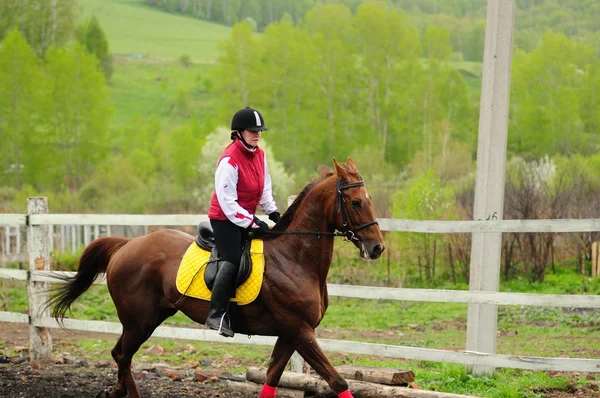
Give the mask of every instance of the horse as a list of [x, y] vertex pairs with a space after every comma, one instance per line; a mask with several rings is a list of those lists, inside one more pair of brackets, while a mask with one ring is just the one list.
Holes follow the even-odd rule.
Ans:
[[[319, 374], [340, 397], [352, 397], [347, 381], [337, 372], [319, 346], [315, 336], [315, 330], [323, 318], [328, 307], [327, 277], [332, 259], [335, 236], [342, 236], [357, 247], [361, 256], [367, 259], [378, 259], [386, 247], [368, 192], [352, 158], [341, 164], [333, 158], [335, 170], [321, 165], [317, 179], [307, 184], [274, 227], [262, 235], [265, 267], [261, 288], [256, 300], [244, 306], [230, 306], [231, 327], [237, 334], [277, 336], [268, 367], [266, 381], [260, 393], [260, 398], [274, 398], [277, 386], [287, 363], [295, 350]], [[61, 277], [66, 283], [57, 288], [48, 303], [52, 308], [52, 314], [60, 324], [75, 300], [85, 292], [101, 274], [105, 273], [107, 285], [123, 329], [111, 353], [118, 367], [117, 384], [99, 392], [96, 397], [114, 398], [125, 397], [140, 398], [139, 392], [131, 372], [132, 357], [163, 321], [180, 311], [196, 323], [205, 324], [210, 302], [181, 295], [175, 286], [177, 271], [185, 251], [195, 239], [192, 235], [177, 230], [163, 229], [136, 238], [114, 237], [101, 237], [91, 242], [84, 250], [79, 260], [77, 274]]]

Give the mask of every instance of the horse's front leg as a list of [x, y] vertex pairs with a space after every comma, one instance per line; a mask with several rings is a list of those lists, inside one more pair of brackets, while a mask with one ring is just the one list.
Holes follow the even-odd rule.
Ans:
[[275, 398], [277, 386], [287, 363], [295, 350], [295, 346], [283, 337], [278, 337], [273, 350], [266, 376], [266, 381], [258, 398]]
[[308, 363], [328, 384], [333, 391], [338, 394], [338, 398], [354, 398], [348, 389], [348, 383], [335, 369], [318, 344], [313, 329], [307, 326], [298, 333], [298, 344], [296, 349], [299, 353]]

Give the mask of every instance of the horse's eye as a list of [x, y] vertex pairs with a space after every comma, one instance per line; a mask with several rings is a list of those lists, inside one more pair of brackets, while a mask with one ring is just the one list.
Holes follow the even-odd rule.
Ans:
[[353, 208], [360, 208], [361, 206], [361, 201], [356, 199], [355, 199], [351, 201]]

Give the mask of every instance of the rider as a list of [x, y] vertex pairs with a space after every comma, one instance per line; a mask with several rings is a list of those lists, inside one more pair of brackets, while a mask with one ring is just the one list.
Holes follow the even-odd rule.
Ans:
[[234, 113], [231, 124], [231, 138], [233, 142], [225, 149], [220, 158], [215, 173], [215, 190], [213, 194], [208, 215], [214, 232], [215, 242], [220, 258], [218, 270], [212, 290], [211, 302], [206, 324], [211, 329], [218, 330], [221, 335], [232, 338], [234, 333], [230, 325], [228, 313], [228, 304], [234, 289], [233, 282], [238, 272], [243, 244], [248, 240], [248, 231], [252, 229], [268, 230], [268, 225], [254, 215], [259, 204], [272, 222], [278, 222], [281, 217], [273, 198], [271, 180], [264, 152], [258, 145], [262, 132], [268, 130], [265, 126], [263, 117], [260, 112], [248, 106]]

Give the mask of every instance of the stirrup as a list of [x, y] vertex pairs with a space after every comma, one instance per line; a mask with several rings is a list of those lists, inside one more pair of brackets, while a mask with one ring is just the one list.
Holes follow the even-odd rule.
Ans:
[[217, 331], [221, 336], [228, 337], [233, 337], [235, 333], [233, 331], [230, 327], [229, 319], [225, 320], [226, 315], [228, 318], [228, 314], [226, 311], [221, 317], [218, 329], [212, 329]]
[[[221, 318], [220, 325], [218, 331], [219, 334], [225, 337], [233, 337], [234, 333], [230, 326], [230, 323], [228, 313], [224, 313], [222, 317]], [[227, 322], [228, 323], [224, 324], [226, 316], [227, 318]]]

